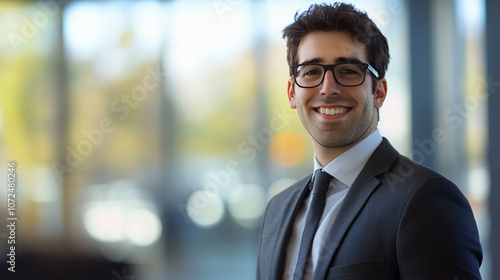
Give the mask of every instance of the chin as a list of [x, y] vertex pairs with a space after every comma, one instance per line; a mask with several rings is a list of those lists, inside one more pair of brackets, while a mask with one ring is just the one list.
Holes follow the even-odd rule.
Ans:
[[331, 140], [333, 139], [324, 140], [320, 139], [315, 141], [322, 147], [331, 149], [345, 147], [351, 145], [353, 141], [348, 140], [344, 139], [339, 139]]

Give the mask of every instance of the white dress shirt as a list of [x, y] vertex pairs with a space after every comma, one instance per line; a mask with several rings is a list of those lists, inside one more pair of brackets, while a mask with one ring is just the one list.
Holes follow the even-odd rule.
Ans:
[[[324, 167], [314, 158], [314, 171], [321, 168], [333, 177], [327, 192], [326, 204], [312, 244], [312, 250], [305, 267], [304, 280], [311, 279], [317, 262], [320, 255], [322, 246], [342, 204], [343, 200], [349, 189], [365, 165], [371, 155], [382, 141], [382, 137], [377, 128], [375, 131], [357, 144], [337, 157]], [[293, 279], [293, 275], [296, 265], [307, 212], [312, 197], [308, 196], [305, 200], [301, 209], [298, 213], [294, 223], [293, 230], [288, 245], [284, 274], [282, 279]]]

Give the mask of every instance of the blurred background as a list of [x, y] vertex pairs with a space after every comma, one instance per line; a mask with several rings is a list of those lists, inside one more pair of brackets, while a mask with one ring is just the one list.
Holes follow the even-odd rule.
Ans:
[[[254, 279], [260, 220], [270, 197], [311, 172], [313, 155], [309, 138], [294, 111], [289, 108], [286, 95], [288, 71], [281, 30], [292, 21], [296, 11], [307, 9], [314, 1], [247, 1], [243, 0], [183, 1], [101, 1], [39, 0], [39, 1], [0, 1], [0, 167], [0, 264], [2, 279], [136, 279], [144, 280], [183, 279]], [[493, 0], [380, 0], [350, 1], [368, 13], [388, 38], [392, 57], [387, 75], [389, 90], [388, 98], [381, 112], [380, 131], [402, 153], [441, 172], [460, 187], [471, 203], [478, 223], [485, 253], [482, 269], [483, 279], [500, 279], [500, 273], [492, 269], [500, 250], [492, 237], [499, 226], [498, 214], [491, 202], [500, 198], [490, 186], [497, 183], [500, 153], [487, 145], [499, 139], [491, 104], [500, 104], [493, 94], [500, 84], [499, 68], [489, 68], [487, 61], [499, 58], [491, 46], [500, 46], [495, 36], [500, 24], [491, 15], [500, 12]], [[8, 272], [8, 238], [7, 167], [10, 162], [16, 162], [16, 273]]]

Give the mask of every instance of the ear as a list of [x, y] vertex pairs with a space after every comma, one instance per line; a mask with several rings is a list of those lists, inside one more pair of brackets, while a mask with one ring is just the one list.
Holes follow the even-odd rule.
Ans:
[[375, 92], [375, 96], [374, 107], [377, 109], [381, 108], [385, 100], [387, 93], [387, 82], [385, 78], [382, 78], [377, 81], [377, 86]]
[[287, 88], [289, 104], [292, 109], [296, 109], [297, 108], [296, 103], [294, 88], [294, 83], [292, 80], [292, 78], [291, 77], [288, 81]]

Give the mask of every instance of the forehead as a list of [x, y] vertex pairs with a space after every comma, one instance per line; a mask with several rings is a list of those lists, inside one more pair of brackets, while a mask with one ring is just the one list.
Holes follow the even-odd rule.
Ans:
[[353, 58], [366, 63], [368, 62], [368, 58], [366, 46], [353, 38], [350, 34], [343, 32], [332, 31], [330, 32], [313, 32], [308, 34], [301, 39], [298, 49], [297, 57], [298, 59], [298, 63], [302, 63], [313, 60], [323, 63], [333, 64], [340, 58]]

